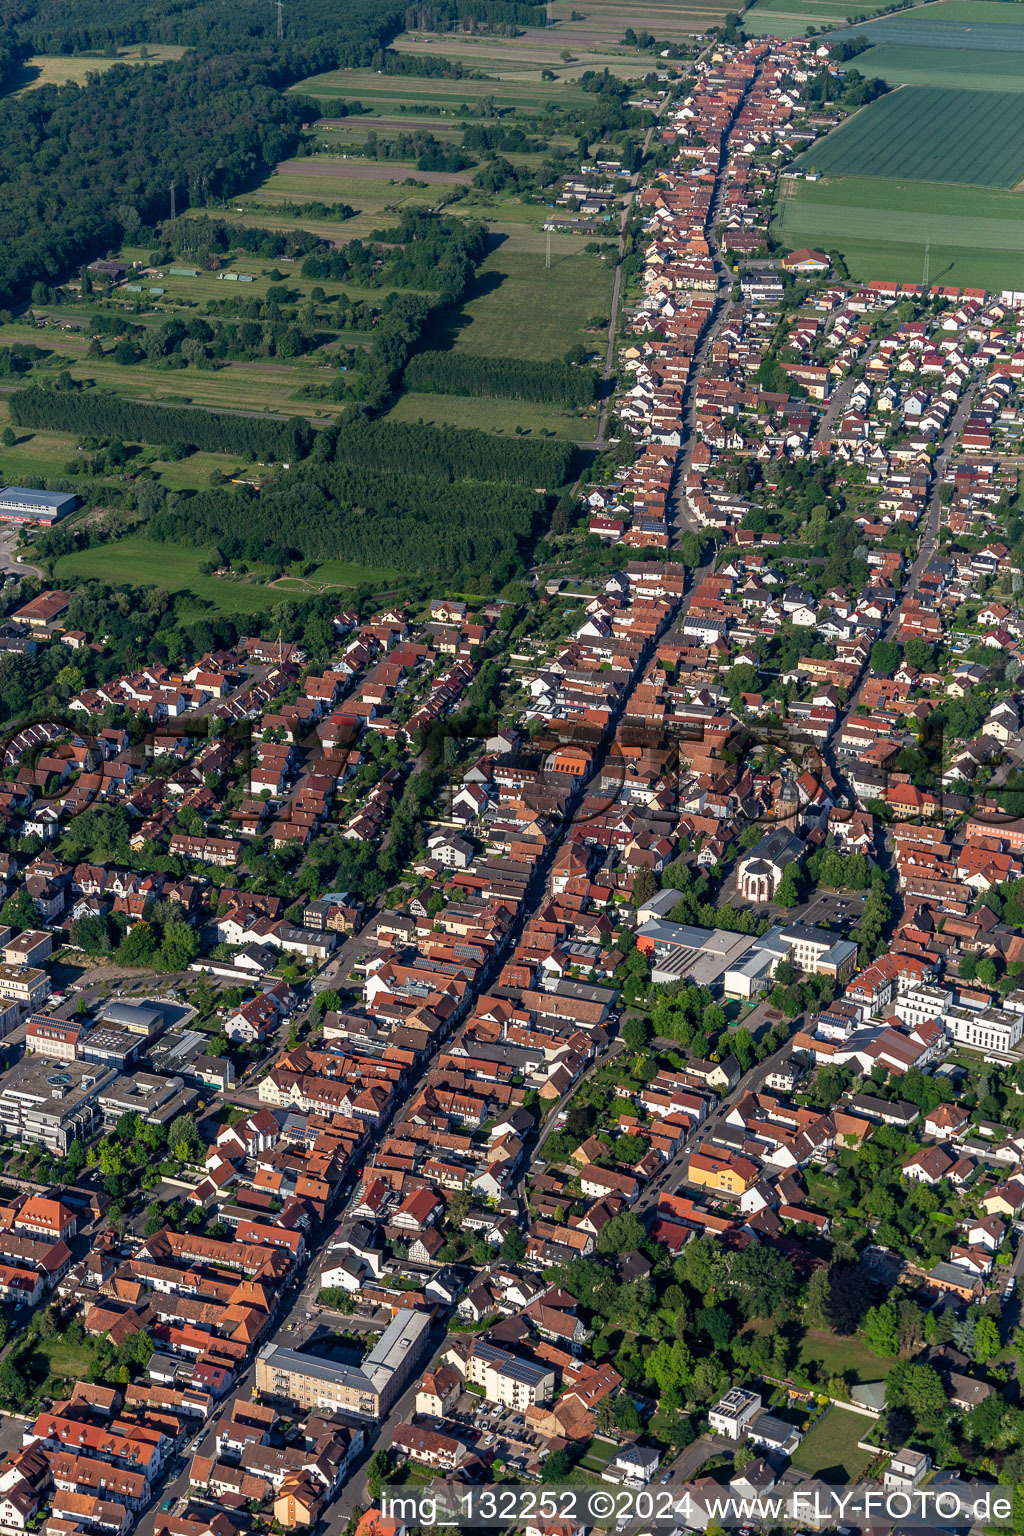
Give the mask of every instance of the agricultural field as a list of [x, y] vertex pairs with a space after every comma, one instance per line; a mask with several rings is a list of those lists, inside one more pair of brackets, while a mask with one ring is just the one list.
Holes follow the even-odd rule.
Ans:
[[956, 48], [974, 51], [1019, 50], [1024, 46], [1022, 6], [1002, 0], [939, 0], [888, 16], [880, 16], [839, 31], [836, 36], [864, 35], [874, 43], [906, 43], [925, 48]]
[[983, 286], [993, 290], [1019, 286], [1024, 248], [1024, 200], [1014, 192], [882, 178], [828, 177], [819, 182], [785, 183], [782, 197], [776, 206], [772, 232], [790, 250], [809, 245], [841, 251], [855, 280], [881, 279], [921, 282], [925, 242], [930, 243], [929, 280], [955, 286]]
[[792, 1459], [793, 1466], [830, 1484], [854, 1484], [873, 1459], [870, 1453], [861, 1451], [857, 1444], [871, 1426], [871, 1421], [858, 1414], [834, 1406], [825, 1413], [803, 1439]]
[[550, 19], [555, 23], [558, 36], [583, 47], [584, 42], [601, 38], [612, 41], [620, 39], [626, 27], [649, 31], [659, 40], [680, 41], [700, 34], [719, 24], [732, 7], [720, 0], [635, 0], [588, 0], [582, 20], [573, 21], [570, 16], [575, 8], [570, 0], [557, 0], [548, 7]]
[[393, 45], [397, 52], [423, 57], [442, 57], [459, 60], [466, 68], [483, 71], [495, 82], [540, 82], [542, 70], [554, 71], [560, 81], [572, 81], [587, 70], [607, 70], [625, 79], [640, 78], [653, 67], [652, 56], [617, 43], [588, 47], [580, 37], [567, 37], [559, 29], [530, 29], [516, 38], [411, 32], [401, 34]]
[[891, 85], [918, 85], [982, 91], [1009, 92], [1024, 91], [1024, 50], [974, 50], [957, 47], [920, 47], [915, 44], [882, 42], [859, 55], [855, 66], [867, 77], [879, 76]]
[[[751, 35], [770, 35], [785, 39], [804, 36], [808, 25], [820, 29], [836, 27], [855, 15], [868, 14], [885, 11], [887, 5], [869, 0], [865, 4], [855, 0], [755, 0], [755, 4], [743, 15], [744, 31]], [[859, 24], [856, 29], [859, 33], [862, 29]]]
[[132, 535], [115, 541], [74, 552], [56, 562], [53, 575], [59, 581], [98, 579], [115, 584], [154, 585], [170, 592], [188, 591], [201, 603], [228, 615], [260, 612], [298, 594], [370, 583], [386, 585], [394, 574], [387, 569], [334, 561], [326, 562], [306, 575], [290, 574], [268, 582], [268, 570], [228, 578], [199, 574], [199, 564], [210, 561], [211, 549], [187, 547], [154, 541], [142, 535]]
[[117, 58], [83, 55], [34, 55], [25, 60], [17, 78], [6, 94], [19, 95], [44, 85], [84, 84], [90, 74], [105, 71], [116, 63], [133, 64], [153, 64], [181, 57], [185, 48], [171, 45], [142, 45], [119, 49]]
[[1018, 93], [905, 86], [871, 102], [799, 157], [798, 165], [827, 175], [874, 176], [1003, 188], [1013, 187], [1024, 175], [1024, 98]]
[[392, 115], [412, 109], [414, 114], [455, 118], [471, 117], [477, 104], [490, 99], [498, 109], [538, 112], [552, 100], [564, 105], [585, 105], [587, 97], [585, 92], [567, 81], [541, 82], [538, 69], [536, 81], [515, 79], [510, 81], [458, 79], [380, 74], [373, 70], [341, 69], [312, 76], [291, 88], [293, 93], [314, 100], [329, 117], [332, 106], [344, 101], [350, 108], [355, 102], [374, 115]]
[[[57, 307], [36, 306], [29, 316], [0, 327], [0, 346], [26, 342], [47, 354], [25, 379], [66, 368], [75, 379], [92, 379], [126, 397], [261, 414], [331, 416], [345, 409], [343, 402], [311, 398], [335, 378], [339, 348], [368, 346], [370, 332], [322, 327], [323, 345], [316, 351], [293, 357], [226, 360], [202, 367], [173, 368], [146, 360], [124, 365], [115, 359], [115, 337], [102, 337], [102, 356], [87, 356], [97, 317], [121, 316], [148, 331], [175, 319], [186, 321], [208, 314], [214, 319], [239, 319], [249, 302], [264, 303], [272, 282], [285, 288], [290, 305], [304, 304], [319, 285], [326, 295], [317, 312], [322, 320], [339, 300], [380, 307], [393, 288], [367, 288], [353, 282], [320, 284], [300, 276], [297, 262], [242, 254], [225, 260], [222, 272], [237, 272], [253, 280], [244, 284], [224, 281], [217, 272], [189, 269], [178, 275], [162, 270], [140, 280], [144, 289], [162, 287], [163, 295], [131, 294], [124, 286], [114, 287], [110, 299], [96, 295]], [[148, 252], [129, 246], [119, 254], [125, 262], [148, 259]]]

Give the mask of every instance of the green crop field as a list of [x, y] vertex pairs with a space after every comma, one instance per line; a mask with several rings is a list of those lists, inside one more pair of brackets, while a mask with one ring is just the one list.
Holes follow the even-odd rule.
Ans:
[[873, 101], [799, 157], [798, 165], [831, 175], [876, 176], [1010, 188], [1024, 176], [1024, 99], [1020, 94], [971, 90], [947, 90], [922, 86], [905, 86]]
[[773, 227], [776, 237], [791, 250], [809, 245], [841, 250], [854, 280], [876, 279], [920, 282], [923, 270], [924, 243], [930, 242], [930, 280], [952, 286], [983, 286], [993, 290], [1021, 287], [1024, 246], [1024, 200], [1014, 192], [881, 178], [842, 177], [786, 185], [784, 198], [777, 204]]
[[209, 559], [211, 549], [186, 547], [152, 540], [142, 535], [131, 535], [117, 541], [74, 552], [55, 562], [54, 577], [59, 581], [91, 579], [142, 586], [153, 585], [170, 592], [185, 591], [225, 614], [245, 614], [263, 611], [295, 595], [336, 587], [349, 587], [364, 583], [386, 586], [395, 574], [389, 570], [336, 561], [326, 562], [307, 577], [281, 577], [281, 584], [269, 583], [260, 575], [236, 579], [200, 575], [198, 566]]
[[940, 0], [934, 4], [930, 4], [919, 13], [923, 19], [933, 22], [959, 22], [975, 25], [980, 24], [1012, 25], [1024, 23], [1024, 6], [1002, 0]]
[[1024, 51], [964, 50], [959, 48], [925, 47], [899, 43], [880, 43], [857, 57], [856, 66], [867, 77], [879, 76], [891, 85], [918, 85], [981, 91], [1012, 92], [1024, 91]]

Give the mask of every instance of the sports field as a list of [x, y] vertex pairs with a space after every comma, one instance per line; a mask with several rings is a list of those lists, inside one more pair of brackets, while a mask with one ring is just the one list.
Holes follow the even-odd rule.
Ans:
[[796, 164], [830, 175], [877, 176], [1000, 188], [1012, 188], [1024, 175], [1024, 97], [1018, 93], [905, 86], [871, 102], [802, 155]]
[[868, 77], [880, 76], [890, 85], [918, 85], [1004, 93], [1024, 91], [1024, 50], [975, 50], [956, 47], [919, 47], [915, 44], [885, 42], [871, 48], [857, 58], [855, 67]]
[[815, 182], [788, 183], [776, 208], [773, 229], [780, 241], [792, 250], [809, 245], [841, 251], [855, 280], [873, 278], [919, 282], [923, 272], [924, 244], [930, 242], [929, 271], [931, 281], [956, 286], [984, 286], [994, 290], [1020, 286], [1024, 251], [1024, 199], [1014, 192], [872, 177], [841, 177]]

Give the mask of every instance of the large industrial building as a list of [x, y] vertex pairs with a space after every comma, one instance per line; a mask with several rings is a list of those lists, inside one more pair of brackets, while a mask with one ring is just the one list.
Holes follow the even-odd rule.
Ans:
[[30, 523], [50, 526], [77, 508], [79, 499], [74, 493], [56, 493], [19, 487], [5, 486], [0, 489], [0, 521]]

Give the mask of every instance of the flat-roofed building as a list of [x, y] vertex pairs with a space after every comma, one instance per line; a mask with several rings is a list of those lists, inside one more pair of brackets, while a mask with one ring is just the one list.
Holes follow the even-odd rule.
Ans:
[[75, 1061], [55, 1062], [44, 1057], [27, 1055], [6, 1071], [0, 1086], [0, 1132], [14, 1142], [40, 1144], [57, 1153], [65, 1153], [73, 1140], [87, 1138], [97, 1126], [100, 1116], [97, 1100], [102, 1091], [114, 1082], [117, 1074], [111, 1069]]
[[332, 1361], [270, 1344], [261, 1349], [256, 1362], [256, 1387], [269, 1400], [279, 1400], [304, 1410], [345, 1411], [371, 1420], [383, 1417], [399, 1395], [429, 1344], [430, 1317], [426, 1314], [406, 1308], [398, 1313], [359, 1366]]
[[79, 498], [74, 493], [56, 493], [19, 487], [5, 486], [0, 489], [0, 521], [50, 525], [77, 508]]

